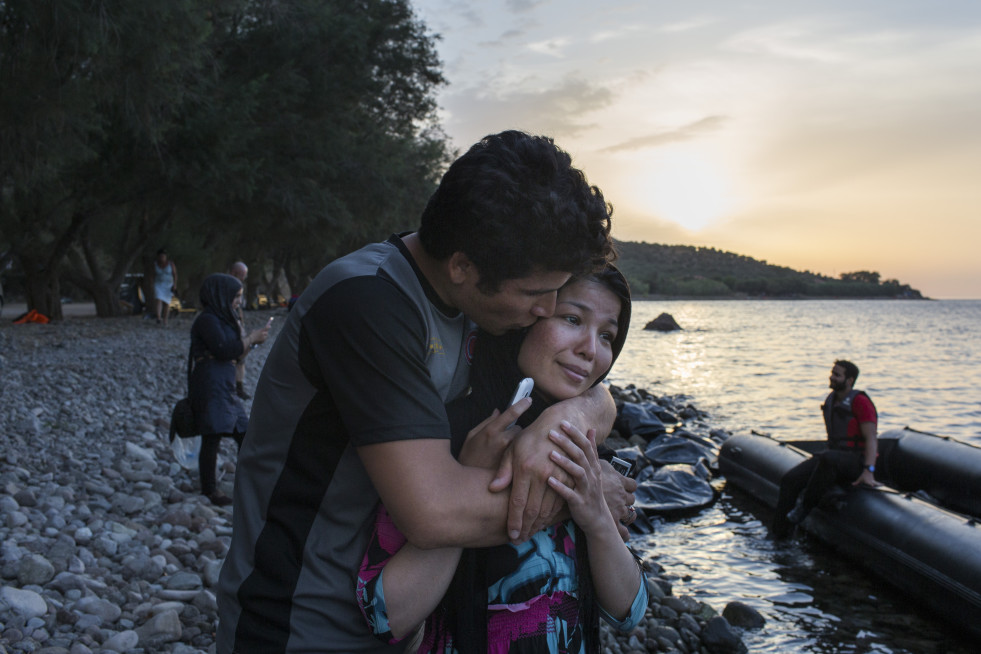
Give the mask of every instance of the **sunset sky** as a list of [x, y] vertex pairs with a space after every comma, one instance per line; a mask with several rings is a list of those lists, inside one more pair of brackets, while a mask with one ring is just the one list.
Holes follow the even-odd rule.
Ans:
[[443, 128], [461, 151], [487, 133], [513, 128], [552, 135], [615, 206], [614, 235], [623, 240], [711, 246], [798, 269], [830, 275], [868, 269], [909, 284], [934, 298], [981, 298], [981, 2], [969, 0], [927, 2], [904, 0], [739, 1], [580, 0], [411, 0], [419, 18], [442, 38], [438, 45], [448, 83], [439, 96]]

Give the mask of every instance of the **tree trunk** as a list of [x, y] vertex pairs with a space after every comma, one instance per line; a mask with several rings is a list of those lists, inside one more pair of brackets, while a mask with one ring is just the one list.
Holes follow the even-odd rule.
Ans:
[[[87, 225], [79, 230], [78, 247], [68, 251], [69, 280], [90, 295], [95, 304], [97, 315], [101, 317], [115, 317], [129, 312], [119, 299], [118, 292], [126, 273], [139, 257], [151, 234], [155, 234], [166, 221], [170, 213], [165, 213], [152, 222], [145, 211], [140, 217], [124, 222], [120, 230], [118, 241], [112, 249], [93, 247]], [[106, 260], [115, 262], [107, 274], [102, 269]], [[152, 285], [152, 276], [144, 275], [144, 283]], [[145, 290], [144, 297], [150, 297]], [[154, 270], [151, 263], [149, 271]]]
[[57, 274], [53, 275], [44, 272], [36, 273], [27, 272], [26, 279], [26, 298], [28, 310], [35, 310], [52, 320], [62, 320], [63, 316], [60, 298], [60, 285]]
[[59, 277], [62, 266], [72, 245], [91, 217], [91, 212], [76, 211], [72, 215], [70, 224], [61, 233], [53, 243], [46, 244], [36, 243], [33, 247], [18, 255], [25, 275], [25, 292], [28, 309], [37, 311], [52, 320], [63, 320]]
[[97, 317], [114, 317], [122, 314], [122, 308], [116, 296], [115, 290], [119, 284], [103, 278], [100, 271], [92, 266], [88, 269], [77, 250], [73, 249], [68, 252], [66, 278], [74, 285], [81, 289], [94, 301]]
[[107, 284], [98, 284], [88, 290], [95, 303], [96, 313], [98, 317], [114, 317], [122, 315], [123, 308], [112, 287]]

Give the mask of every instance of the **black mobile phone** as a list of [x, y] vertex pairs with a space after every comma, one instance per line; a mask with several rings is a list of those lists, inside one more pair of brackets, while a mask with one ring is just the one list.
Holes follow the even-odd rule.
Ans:
[[628, 476], [632, 469], [633, 463], [615, 456], [613, 456], [610, 461], [611, 464], [617, 472], [624, 476]]

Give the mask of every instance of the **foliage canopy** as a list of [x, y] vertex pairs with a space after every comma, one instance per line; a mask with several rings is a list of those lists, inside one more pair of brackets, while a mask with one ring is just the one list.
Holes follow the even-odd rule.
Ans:
[[618, 242], [618, 265], [630, 282], [633, 293], [638, 296], [649, 295], [711, 297], [749, 296], [792, 297], [886, 297], [923, 299], [920, 292], [894, 279], [880, 281], [880, 273], [863, 271], [842, 274], [836, 279], [806, 271], [801, 272], [716, 248], [631, 242]]
[[120, 310], [114, 296], [127, 271], [149, 270], [155, 251], [164, 245], [179, 266], [183, 291], [195, 288], [195, 282], [238, 259], [256, 263], [270, 261], [300, 285], [330, 259], [395, 231], [412, 228], [451, 153], [435, 119], [435, 91], [444, 83], [433, 37], [413, 14], [407, 0], [140, 0], [1, 0], [0, 9], [0, 267], [11, 263], [23, 273], [28, 306], [57, 319], [62, 279], [93, 297], [100, 315], [112, 315]]

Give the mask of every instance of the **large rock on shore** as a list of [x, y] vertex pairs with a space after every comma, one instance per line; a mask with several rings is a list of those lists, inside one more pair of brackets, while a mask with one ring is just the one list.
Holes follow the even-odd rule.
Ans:
[[662, 331], [663, 332], [681, 330], [681, 327], [669, 313], [661, 313], [658, 317], [646, 324], [644, 328], [646, 330]]

